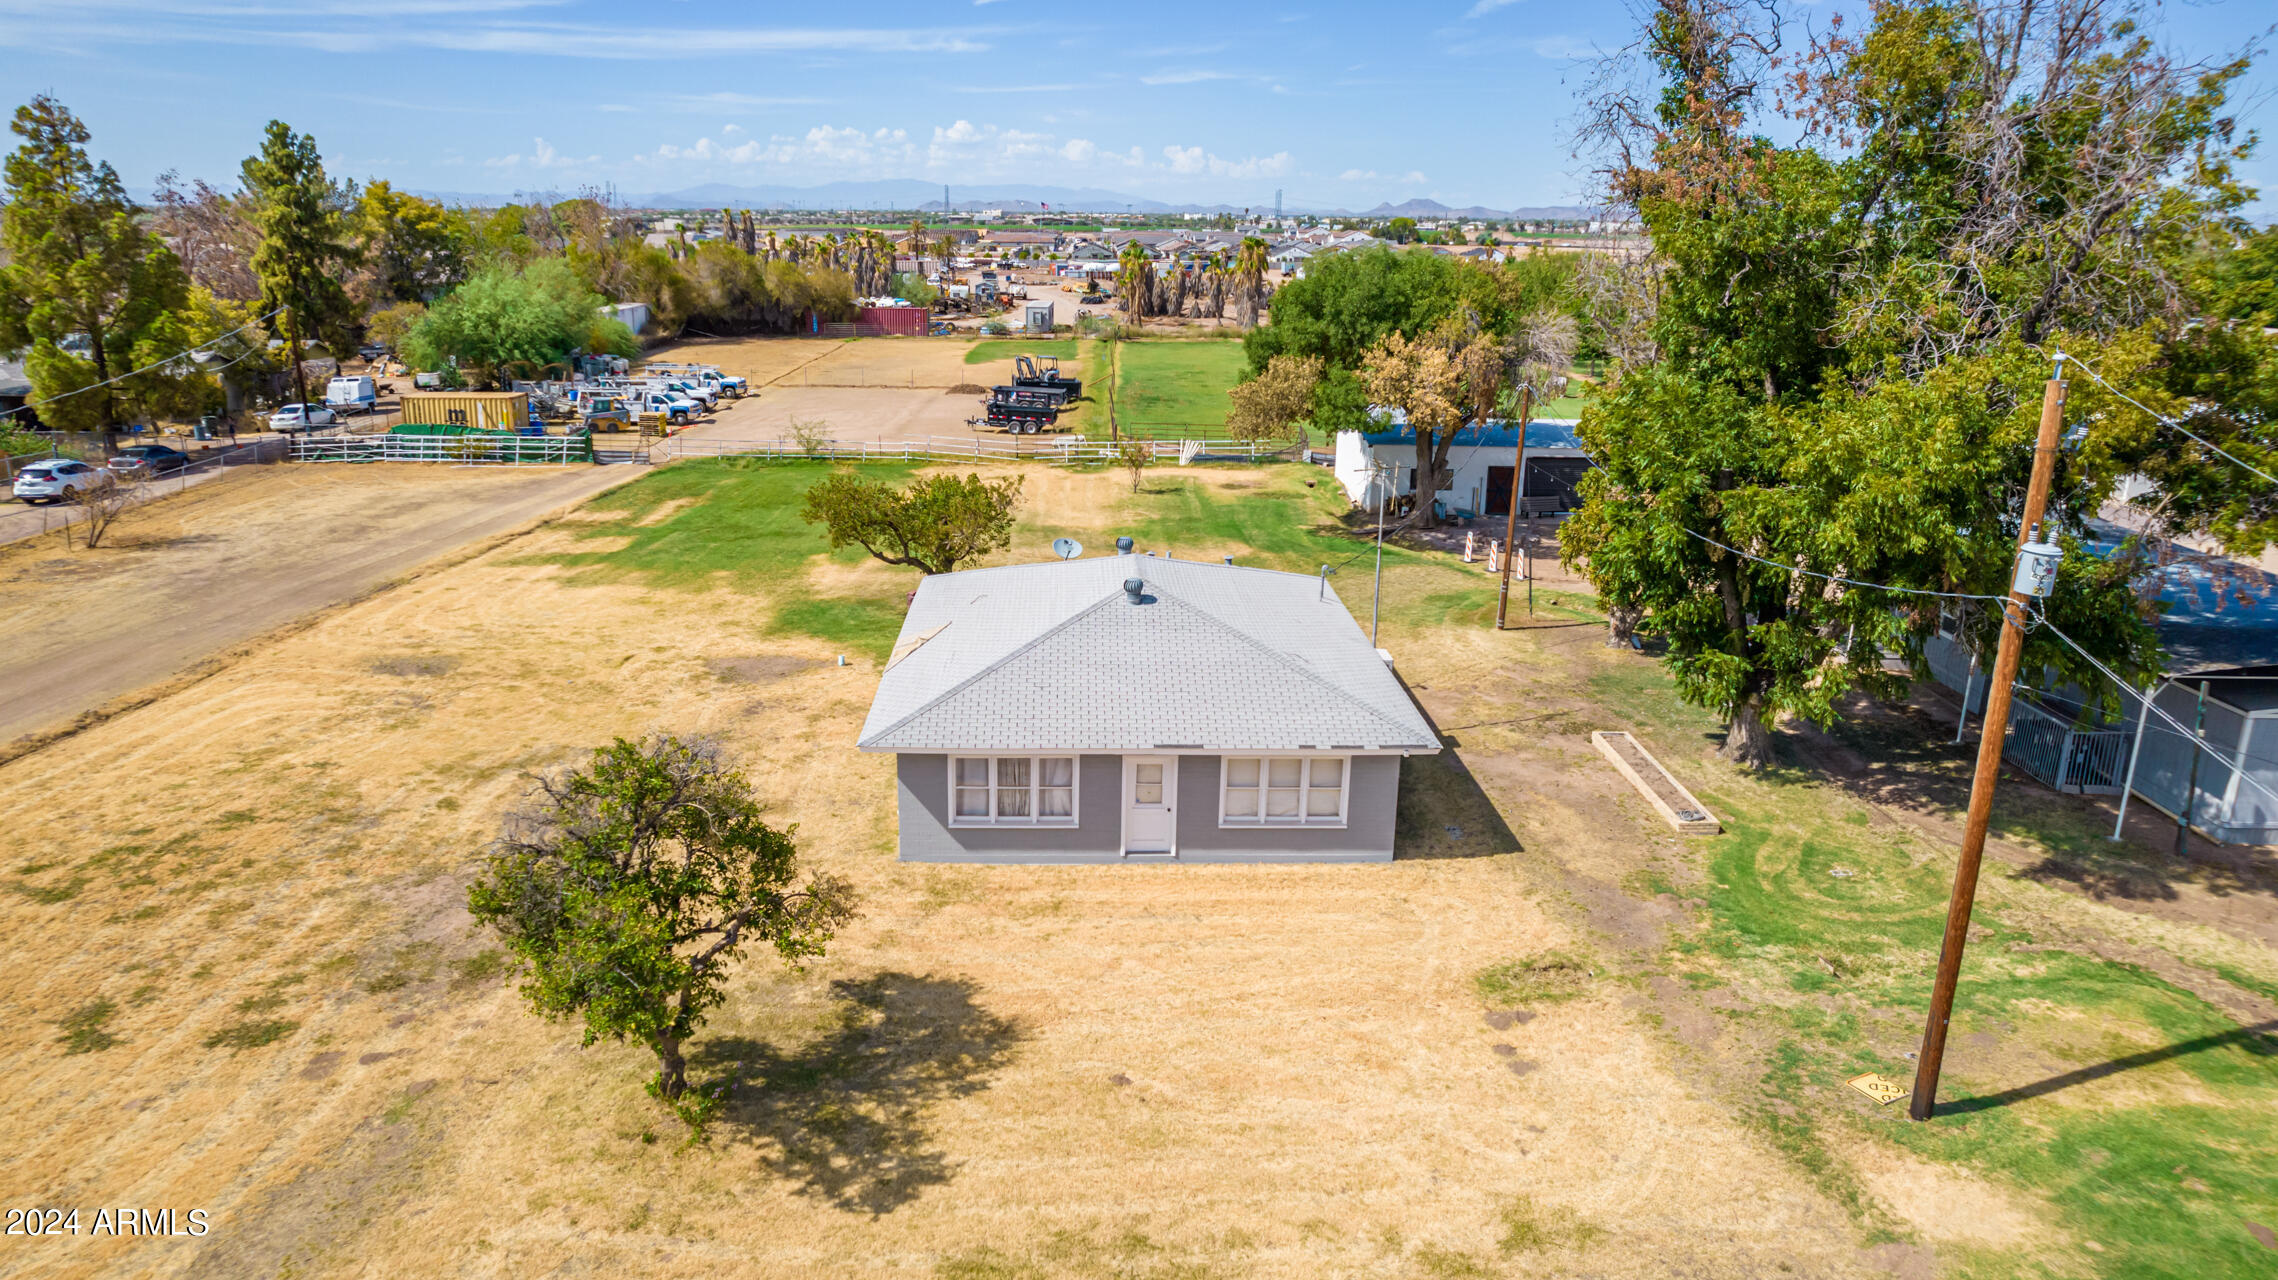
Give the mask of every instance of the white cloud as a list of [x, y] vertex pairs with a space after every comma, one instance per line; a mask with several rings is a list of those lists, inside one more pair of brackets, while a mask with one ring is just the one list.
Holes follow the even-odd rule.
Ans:
[[[1442, 47], [1442, 53], [1451, 57], [1505, 56], [1515, 53], [1523, 53], [1550, 60], [1565, 61], [1592, 56], [1596, 50], [1589, 41], [1565, 34], [1551, 34], [1546, 36], [1518, 37], [1503, 35], [1487, 35], [1453, 40]], [[1449, 32], [1444, 34], [1452, 36], [1461, 33]]]
[[535, 137], [531, 151], [527, 156], [519, 153], [485, 159], [485, 167], [508, 169], [575, 169], [597, 164], [602, 160], [598, 154], [581, 157], [563, 155], [543, 137]]
[[1140, 83], [1151, 86], [1162, 86], [1179, 85], [1244, 78], [1229, 72], [1200, 69], [1182, 69], [1161, 71], [1139, 77]]
[[996, 85], [965, 85], [955, 86], [953, 91], [968, 94], [989, 94], [1067, 92], [1075, 91], [1080, 87], [1072, 83], [1045, 83], [1039, 84]]
[[710, 112], [722, 109], [761, 109], [788, 106], [806, 106], [819, 105], [825, 100], [811, 97], [789, 97], [763, 96], [727, 91], [717, 91], [702, 94], [679, 93], [664, 95], [658, 99], [659, 104], [675, 110], [698, 112]]
[[346, 54], [417, 48], [607, 60], [673, 60], [744, 53], [936, 54], [984, 52], [992, 45], [977, 31], [919, 27], [835, 28], [763, 26], [690, 27], [539, 21], [530, 11], [556, 7], [558, 0], [390, 0], [389, 17], [450, 20], [369, 23], [370, 6], [353, 0], [88, 0], [6, 0], [0, 7], [11, 19], [0, 31], [0, 44], [78, 50], [109, 45], [202, 43], [285, 47]]
[[731, 122], [723, 126], [721, 131], [724, 137], [744, 132], [741, 126]]
[[1478, 0], [1465, 15], [1465, 19], [1476, 19], [1516, 3], [1518, 0]]
[[1200, 147], [1180, 147], [1173, 145], [1162, 148], [1168, 170], [1171, 174], [1186, 175], [1207, 174], [1211, 176], [1242, 179], [1279, 176], [1289, 172], [1291, 160], [1286, 150], [1267, 157], [1248, 157], [1241, 160], [1226, 160]]
[[1388, 182], [1401, 185], [1417, 185], [1427, 181], [1425, 175], [1415, 169], [1394, 177], [1382, 174], [1372, 169], [1350, 168], [1338, 174], [1338, 180], [1344, 182], [1362, 182], [1377, 183]]
[[1079, 170], [1103, 178], [1252, 180], [1287, 175], [1295, 170], [1289, 152], [1228, 158], [1200, 146], [1166, 145], [1151, 152], [1135, 144], [1126, 151], [1106, 150], [1090, 139], [958, 119], [916, 137], [903, 129], [814, 126], [803, 133], [737, 137], [725, 129], [713, 136], [663, 143], [635, 161], [653, 175], [660, 167], [678, 171], [676, 178], [694, 178], [688, 170], [726, 171], [719, 176], [791, 181], [922, 177], [955, 182], [1071, 181]]

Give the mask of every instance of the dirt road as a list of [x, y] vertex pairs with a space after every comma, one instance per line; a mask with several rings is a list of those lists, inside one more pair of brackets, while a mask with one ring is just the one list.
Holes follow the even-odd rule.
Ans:
[[182, 671], [216, 652], [315, 610], [355, 596], [430, 559], [516, 526], [643, 472], [635, 467], [580, 467], [564, 470], [481, 470], [404, 465], [329, 468], [304, 466], [242, 470], [121, 518], [111, 544], [93, 551], [65, 549], [55, 536], [0, 549], [0, 636], [11, 637], [0, 657], [0, 744], [58, 726], [85, 712]]

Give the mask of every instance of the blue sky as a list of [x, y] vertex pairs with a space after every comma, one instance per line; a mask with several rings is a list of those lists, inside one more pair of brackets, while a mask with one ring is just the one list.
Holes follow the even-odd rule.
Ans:
[[[1106, 188], [1156, 200], [1269, 206], [1278, 187], [1290, 206], [1362, 208], [1416, 196], [1501, 208], [1585, 200], [1589, 175], [1566, 141], [1588, 56], [1628, 41], [1632, 22], [1620, 5], [1562, 0], [1455, 0], [1281, 7], [1171, 2], [1143, 6], [1046, 4], [1039, 0], [943, 0], [859, 5], [551, 0], [0, 0], [0, 53], [13, 99], [52, 91], [90, 123], [97, 150], [137, 189], [167, 168], [226, 184], [272, 116], [315, 134], [335, 175], [458, 192], [566, 191], [603, 182], [634, 193], [710, 183], [810, 185], [844, 179], [910, 178], [961, 185], [1044, 184]], [[2211, 57], [2262, 33], [2278, 11], [2268, 0], [2199, 0], [2159, 10], [2159, 34], [2181, 54]], [[2257, 69], [2240, 105], [2245, 123], [2272, 133], [2271, 71]], [[2249, 166], [2257, 185], [2278, 189], [2278, 160], [2264, 155]]]

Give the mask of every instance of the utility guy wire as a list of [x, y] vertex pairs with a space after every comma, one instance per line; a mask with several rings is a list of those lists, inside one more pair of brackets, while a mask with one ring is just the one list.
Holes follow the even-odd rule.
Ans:
[[[94, 390], [164, 366], [208, 348], [222, 340], [243, 332], [279, 314], [285, 307], [280, 307], [238, 328], [201, 343], [194, 347], [144, 366], [94, 383], [7, 410], [8, 414], [19, 413]], [[220, 367], [225, 368], [240, 362], [252, 353], [247, 354]]]
[[2147, 692], [2133, 688], [2080, 644], [2072, 640], [2048, 620], [2044, 611], [2035, 607], [2031, 612], [2036, 625], [2044, 627], [2083, 658], [2106, 678], [2141, 701], [2148, 716], [2155, 716], [2168, 726], [2168, 731], [2199, 743], [2201, 747], [2229, 765], [2239, 779], [2274, 800], [2278, 800], [2278, 792], [2254, 778], [2239, 761], [2230, 759], [2219, 746], [2206, 743], [2201, 736], [2186, 727], [2158, 705]]
[[2079, 367], [2112, 394], [2135, 407], [2162, 424], [2175, 430], [2237, 466], [2274, 484], [2278, 484], [2278, 477], [2241, 459], [2193, 432], [2172, 417], [2154, 411], [2115, 387], [2089, 366], [2076, 357], [2059, 353], [2062, 358]]

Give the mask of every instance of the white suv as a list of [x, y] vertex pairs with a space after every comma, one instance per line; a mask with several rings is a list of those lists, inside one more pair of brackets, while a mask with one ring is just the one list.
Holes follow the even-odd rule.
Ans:
[[306, 429], [311, 427], [335, 425], [340, 419], [332, 409], [317, 404], [287, 404], [270, 415], [268, 421], [270, 429], [281, 432], [286, 432]]
[[106, 489], [116, 482], [109, 471], [76, 460], [60, 459], [33, 463], [18, 473], [13, 486], [13, 495], [29, 504], [72, 500], [82, 492]]

